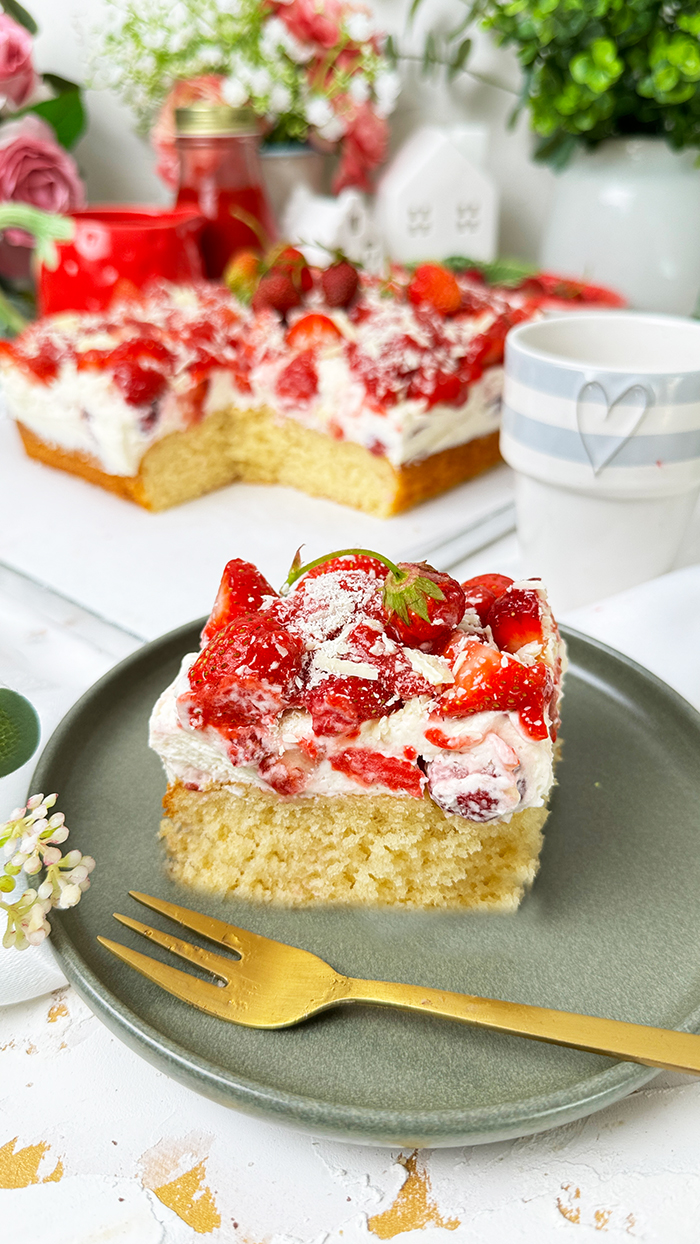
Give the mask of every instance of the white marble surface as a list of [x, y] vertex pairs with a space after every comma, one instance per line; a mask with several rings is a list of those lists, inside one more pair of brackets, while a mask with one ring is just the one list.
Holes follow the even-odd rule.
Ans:
[[330, 549], [380, 546], [390, 558], [435, 556], [434, 551], [472, 527], [491, 523], [495, 535], [513, 526], [511, 473], [504, 465], [417, 509], [385, 521], [287, 488], [236, 484], [163, 513], [152, 514], [91, 484], [26, 458], [14, 425], [0, 415], [0, 492], [6, 512], [22, 513], [22, 522], [0, 524], [0, 561], [40, 582], [135, 635], [151, 639], [208, 612], [226, 560], [239, 554], [259, 564], [275, 587], [285, 579], [297, 546], [304, 544], [308, 560]]
[[[204, 1100], [152, 1069], [111, 1035], [67, 986], [38, 999], [0, 1008], [0, 1240], [12, 1244], [95, 1244], [106, 1239], [128, 1244], [186, 1244], [202, 1238], [234, 1244], [356, 1244], [381, 1239], [404, 1239], [426, 1244], [453, 1239], [469, 1244], [535, 1243], [559, 1239], [696, 1243], [700, 1200], [697, 1148], [700, 1083], [665, 1073], [626, 1100], [577, 1124], [519, 1141], [468, 1149], [404, 1152], [331, 1143], [240, 1115]], [[0, 680], [29, 694], [40, 712], [44, 739], [73, 700], [104, 671], [139, 644], [137, 637], [14, 570], [0, 569]], [[700, 652], [697, 646], [700, 566], [689, 566], [662, 580], [577, 612], [568, 621], [642, 660], [700, 707]], [[514, 538], [508, 537], [459, 565], [460, 577], [486, 569], [520, 572]], [[25, 795], [31, 767], [0, 782], [0, 815]], [[81, 556], [77, 546], [63, 562], [80, 559], [82, 576], [90, 573], [91, 530], [85, 530]], [[133, 570], [132, 587], [146, 598], [151, 589], [147, 562]], [[119, 565], [117, 534], [104, 554]], [[693, 537], [686, 546], [685, 559], [698, 558]], [[207, 607], [204, 598], [189, 615]]]

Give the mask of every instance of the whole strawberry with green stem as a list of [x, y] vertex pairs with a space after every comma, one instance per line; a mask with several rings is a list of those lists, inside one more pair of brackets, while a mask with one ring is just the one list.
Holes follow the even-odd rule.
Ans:
[[405, 646], [433, 653], [439, 652], [464, 615], [465, 609], [465, 596], [460, 584], [447, 573], [438, 571], [427, 563], [394, 563], [381, 554], [365, 549], [347, 549], [333, 552], [302, 566], [298, 552], [281, 594], [304, 574], [328, 563], [328, 570], [338, 570], [337, 558], [370, 558], [388, 568], [381, 593], [386, 630]]

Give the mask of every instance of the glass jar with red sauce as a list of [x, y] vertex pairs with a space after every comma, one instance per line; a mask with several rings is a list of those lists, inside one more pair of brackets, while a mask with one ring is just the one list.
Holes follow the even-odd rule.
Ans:
[[205, 221], [201, 236], [201, 245], [206, 273], [209, 278], [219, 278], [233, 255], [241, 249], [261, 250], [276, 239], [276, 228], [264, 187], [259, 152], [259, 135], [256, 115], [251, 108], [198, 102], [176, 110], [176, 138], [180, 161], [180, 178], [177, 199], [177, 206], [195, 206]]

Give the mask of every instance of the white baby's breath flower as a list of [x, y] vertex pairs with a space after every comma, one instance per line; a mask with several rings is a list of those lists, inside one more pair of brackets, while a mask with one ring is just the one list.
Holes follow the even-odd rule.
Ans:
[[345, 28], [350, 38], [357, 43], [364, 43], [371, 37], [374, 32], [374, 28], [369, 14], [362, 12], [356, 12], [350, 14], [345, 21]]
[[346, 125], [342, 118], [334, 115], [323, 125], [318, 127], [318, 132], [319, 136], [329, 142], [336, 142], [346, 133]]
[[401, 87], [399, 73], [389, 69], [379, 72], [374, 81], [375, 106], [377, 114], [383, 118], [389, 116], [396, 104]]
[[274, 83], [270, 92], [269, 105], [270, 110], [274, 113], [284, 113], [290, 108], [292, 101], [292, 94], [288, 87], [283, 83]]
[[318, 95], [313, 95], [307, 102], [304, 109], [306, 118], [309, 123], [318, 128], [325, 125], [332, 120], [334, 115], [330, 103], [324, 96]]
[[353, 102], [359, 105], [364, 103], [370, 98], [370, 87], [366, 78], [362, 74], [358, 74], [351, 79], [348, 89], [348, 92]]
[[229, 76], [224, 82], [222, 88], [222, 95], [226, 102], [232, 107], [239, 107], [246, 103], [249, 96], [249, 92], [248, 87], [243, 84], [240, 79]]

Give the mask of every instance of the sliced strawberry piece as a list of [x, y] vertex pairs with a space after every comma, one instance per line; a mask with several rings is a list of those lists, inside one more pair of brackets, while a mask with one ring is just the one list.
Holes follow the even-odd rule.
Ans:
[[202, 633], [203, 646], [209, 641], [215, 633], [240, 616], [259, 610], [264, 598], [278, 595], [254, 564], [238, 559], [232, 559], [225, 566], [214, 606]]
[[293, 796], [302, 792], [307, 785], [310, 774], [315, 767], [309, 756], [299, 749], [291, 749], [279, 755], [264, 757], [259, 763], [259, 772], [269, 786], [280, 796]]
[[534, 642], [543, 643], [542, 607], [539, 595], [535, 590], [511, 587], [496, 600], [488, 614], [487, 623], [491, 628], [494, 640], [502, 651], [514, 653], [527, 644]]
[[411, 380], [407, 392], [407, 398], [425, 398], [429, 409], [437, 404], [454, 405], [461, 405], [466, 397], [468, 386], [461, 375], [456, 372], [445, 372], [437, 370], [432, 372], [428, 377], [423, 371], [418, 371]]
[[318, 375], [315, 364], [315, 353], [313, 349], [306, 349], [297, 355], [283, 370], [278, 377], [276, 387], [277, 394], [281, 397], [297, 403], [309, 403], [318, 391]]
[[270, 614], [257, 612], [239, 617], [217, 632], [200, 654], [189, 671], [190, 697], [190, 723], [196, 727], [254, 724], [282, 710], [290, 700], [297, 679], [301, 673], [301, 660], [304, 649], [302, 640], [279, 626]]
[[300, 699], [311, 715], [315, 734], [323, 735], [336, 735], [356, 730], [363, 721], [385, 715], [401, 706], [401, 702], [396, 695], [379, 681], [353, 676], [329, 676], [316, 686], [302, 691]]
[[347, 750], [329, 758], [333, 768], [346, 774], [364, 786], [371, 787], [380, 784], [394, 791], [401, 791], [415, 798], [421, 798], [426, 781], [422, 771], [412, 762], [394, 757], [388, 757], [380, 753], [360, 748]]
[[452, 314], [459, 310], [462, 297], [459, 286], [452, 272], [440, 265], [430, 263], [417, 266], [407, 291], [409, 301], [415, 304], [428, 303], [443, 315]]
[[342, 334], [332, 319], [326, 315], [315, 313], [310, 313], [297, 320], [287, 332], [285, 340], [287, 345], [294, 350], [316, 349], [325, 345], [331, 345], [342, 339]]
[[487, 711], [518, 712], [524, 727], [533, 738], [546, 738], [549, 732], [545, 718], [545, 706], [551, 698], [553, 682], [549, 669], [541, 662], [526, 666], [478, 639], [464, 636], [451, 642], [445, 655], [454, 661], [455, 685], [441, 695], [438, 702], [438, 711], [446, 716], [460, 716]]
[[466, 583], [463, 586], [465, 601], [465, 610], [473, 609], [477, 614], [482, 626], [486, 624], [486, 619], [490, 610], [496, 599], [494, 593], [484, 586]]

